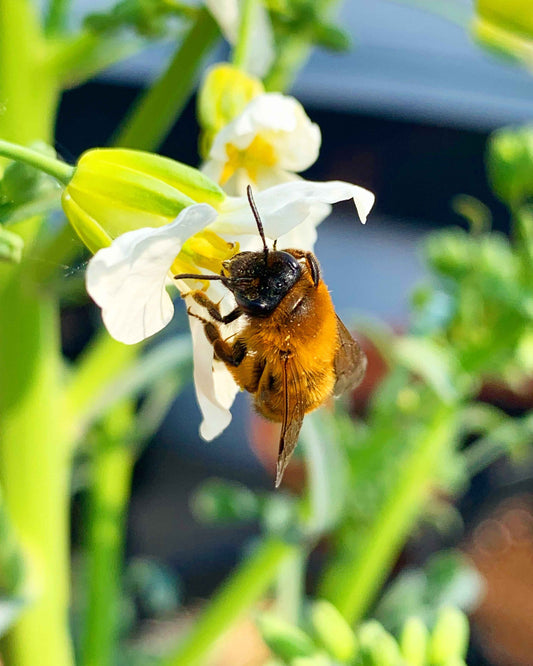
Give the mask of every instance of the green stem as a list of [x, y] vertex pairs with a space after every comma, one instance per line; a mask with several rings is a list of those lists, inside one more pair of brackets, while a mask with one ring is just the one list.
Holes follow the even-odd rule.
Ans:
[[208, 607], [196, 622], [191, 631], [174, 653], [162, 662], [162, 666], [196, 666], [206, 658], [218, 639], [262, 596], [275, 577], [280, 567], [287, 559], [295, 554], [298, 547], [275, 538], [269, 538], [260, 544], [250, 557], [242, 563], [230, 578], [226, 580], [209, 603]]
[[80, 429], [85, 426], [87, 413], [91, 410], [92, 404], [107, 384], [118, 374], [131, 365], [139, 351], [139, 345], [125, 345], [111, 338], [105, 329], [102, 329], [98, 335], [84, 351], [77, 364], [77, 369], [65, 392], [66, 415], [65, 422], [71, 441], [77, 441], [80, 434]]
[[92, 468], [92, 480], [89, 499], [88, 532], [88, 591], [87, 608], [81, 650], [81, 666], [112, 666], [116, 661], [116, 649], [120, 624], [121, 577], [126, 513], [130, 494], [131, 478], [134, 460], [133, 447], [129, 445], [128, 436], [132, 429], [134, 414], [131, 402], [127, 401], [118, 405], [106, 418], [102, 427], [96, 434], [97, 440], [93, 449]]
[[70, 4], [70, 0], [49, 0], [48, 10], [45, 21], [45, 28], [47, 35], [55, 35], [63, 32], [66, 26], [68, 11]]
[[[280, 91], [287, 90], [292, 84], [296, 75], [309, 57], [313, 47], [313, 29], [306, 28], [295, 31], [286, 37], [278, 47], [276, 51], [276, 57], [268, 75], [264, 80], [264, 84], [267, 91]], [[314, 4], [314, 9], [316, 16], [329, 20], [334, 6], [339, 4], [339, 0], [317, 0]]]
[[257, 7], [257, 0], [244, 0], [242, 7], [238, 38], [237, 43], [233, 52], [233, 64], [237, 67], [245, 70], [248, 61], [250, 52], [254, 47], [251, 41], [253, 24]]
[[59, 93], [57, 81], [47, 66], [46, 45], [41, 31], [35, 3], [28, 0], [0, 0], [0, 101], [2, 108], [0, 115], [0, 137], [22, 144], [28, 144], [37, 140], [50, 141], [52, 136]]
[[24, 592], [31, 603], [3, 640], [2, 653], [8, 663], [14, 666], [33, 666], [37, 664], [60, 666], [72, 666], [73, 658], [68, 628], [69, 564], [69, 498], [70, 458], [62, 423], [62, 406], [58, 398], [60, 394], [61, 368], [58, 311], [53, 297], [37, 287], [22, 265], [16, 271], [0, 266], [0, 304], [0, 481], [3, 486], [8, 509], [28, 562], [28, 582]]
[[72, 36], [56, 40], [49, 46], [49, 68], [54, 71], [58, 79], [67, 87], [79, 85], [107, 67], [138, 51], [146, 44], [146, 40], [131, 35], [126, 38], [122, 38], [114, 34], [102, 34], [86, 29]]
[[201, 65], [204, 58], [219, 36], [218, 26], [207, 10], [203, 9], [199, 12], [196, 20], [173, 57], [167, 69], [152, 87], [137, 101], [114, 139], [114, 144], [118, 146], [147, 150], [155, 150], [166, 136], [191, 94]]
[[276, 610], [278, 615], [289, 622], [294, 624], [298, 624], [301, 618], [302, 606], [305, 595], [305, 577], [307, 558], [309, 554], [307, 547], [302, 546], [294, 554], [292, 558], [288, 558], [280, 565], [276, 583]]
[[455, 430], [455, 411], [452, 406], [440, 404], [433, 418], [412, 449], [409, 460], [405, 464], [402, 474], [397, 476], [374, 520], [358, 542], [357, 548], [352, 552], [346, 552], [340, 560], [335, 558], [324, 572], [318, 595], [331, 601], [351, 624], [357, 623], [367, 610], [409, 533], [422, 507], [432, 483], [438, 472], [438, 463]]
[[14, 160], [23, 162], [40, 170], [50, 175], [66, 185], [70, 180], [74, 174], [75, 168], [62, 161], [43, 154], [33, 149], [0, 139], [0, 155]]

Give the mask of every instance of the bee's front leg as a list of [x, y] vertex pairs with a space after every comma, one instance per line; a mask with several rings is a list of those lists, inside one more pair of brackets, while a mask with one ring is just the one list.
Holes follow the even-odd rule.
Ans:
[[238, 339], [232, 344], [223, 339], [216, 324], [208, 320], [193, 312], [189, 308], [187, 311], [189, 315], [195, 317], [203, 323], [205, 333], [207, 338], [213, 347], [216, 358], [222, 361], [227, 365], [233, 367], [237, 367], [241, 364], [247, 353], [247, 349], [246, 345], [242, 339]]
[[191, 297], [196, 303], [205, 308], [210, 316], [219, 323], [228, 324], [236, 320], [236, 319], [243, 314], [239, 307], [237, 307], [226, 315], [221, 315], [219, 305], [218, 303], [214, 303], [202, 290], [196, 290], [190, 292], [186, 295]]

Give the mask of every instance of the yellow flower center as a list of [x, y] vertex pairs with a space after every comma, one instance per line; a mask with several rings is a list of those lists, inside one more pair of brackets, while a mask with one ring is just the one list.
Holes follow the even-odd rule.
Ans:
[[226, 153], [228, 158], [219, 181], [222, 186], [230, 179], [237, 170], [241, 168], [245, 169], [250, 178], [254, 183], [257, 182], [258, 171], [262, 168], [275, 166], [278, 160], [277, 155], [271, 143], [261, 136], [257, 135], [246, 149], [240, 150], [233, 144], [226, 144]]
[[[175, 275], [182, 273], [200, 273], [204, 270], [208, 270], [216, 274], [220, 274], [222, 270], [222, 264], [225, 260], [229, 259], [239, 252], [239, 243], [230, 243], [226, 241], [211, 230], [204, 230], [189, 238], [184, 244], [180, 252], [174, 261], [170, 269], [171, 273]], [[203, 290], [209, 285], [209, 281], [204, 281]]]

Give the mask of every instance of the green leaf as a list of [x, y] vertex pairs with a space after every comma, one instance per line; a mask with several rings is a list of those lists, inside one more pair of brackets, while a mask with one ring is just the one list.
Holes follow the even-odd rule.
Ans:
[[340, 432], [334, 416], [323, 410], [318, 410], [307, 416], [302, 427], [301, 436], [308, 478], [308, 500], [309, 513], [306, 523], [306, 531], [311, 535], [318, 535], [329, 531], [341, 518], [349, 487], [348, 468], [343, 446], [340, 440]]
[[426, 666], [426, 656], [429, 633], [425, 624], [419, 617], [413, 616], [407, 619], [403, 626], [400, 638], [400, 646], [402, 655], [408, 666]]
[[375, 615], [389, 630], [398, 631], [409, 617], [415, 616], [421, 618], [427, 626], [434, 624], [440, 608], [446, 606], [460, 608], [467, 611], [475, 607], [482, 590], [482, 582], [479, 575], [462, 555], [455, 551], [437, 553], [431, 558], [423, 569], [413, 569], [402, 572], [387, 589], [376, 609]]
[[257, 621], [258, 627], [265, 642], [274, 654], [286, 660], [291, 660], [298, 657], [308, 657], [313, 656], [318, 650], [309, 636], [299, 628], [280, 619], [276, 616], [272, 614], [263, 614]]
[[433, 666], [446, 666], [455, 659], [465, 657], [468, 645], [469, 631], [468, 619], [464, 613], [455, 608], [449, 607], [441, 609], [436, 624], [431, 635], [428, 650], [429, 663]]
[[361, 625], [357, 634], [360, 644], [360, 661], [365, 666], [399, 666], [401, 663], [401, 654], [397, 643], [393, 636], [386, 631], [376, 620], [371, 620]]
[[353, 659], [357, 652], [358, 646], [356, 637], [351, 628], [337, 609], [329, 602], [325, 600], [319, 600], [313, 603], [311, 610], [311, 621], [316, 636], [319, 642], [330, 655], [341, 662], [345, 663]]

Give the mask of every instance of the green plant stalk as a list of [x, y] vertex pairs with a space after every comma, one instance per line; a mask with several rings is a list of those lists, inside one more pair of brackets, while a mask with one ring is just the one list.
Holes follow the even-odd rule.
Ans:
[[439, 460], [450, 442], [456, 427], [456, 407], [441, 403], [437, 407], [433, 418], [414, 446], [409, 460], [391, 488], [380, 510], [353, 553], [346, 553], [342, 560], [333, 559], [324, 572], [319, 588], [318, 596], [327, 599], [337, 607], [351, 625], [359, 622], [369, 607], [400, 549], [408, 536], [438, 473]]
[[81, 430], [85, 424], [86, 416], [91, 409], [93, 402], [108, 383], [119, 373], [129, 366], [135, 359], [142, 345], [126, 345], [115, 341], [103, 327], [96, 337], [88, 345], [78, 360], [76, 371], [65, 389], [65, 401], [66, 409], [65, 420], [70, 440], [74, 443], [79, 437]]
[[48, 68], [47, 55], [47, 45], [41, 32], [35, 3], [25, 0], [0, 0], [0, 97], [3, 107], [0, 113], [0, 137], [21, 144], [28, 144], [37, 140], [49, 141], [53, 134], [56, 110], [60, 92], [53, 72]]
[[104, 420], [102, 427], [95, 431], [95, 439], [92, 451], [92, 480], [88, 506], [88, 594], [81, 650], [81, 666], [112, 666], [116, 661], [116, 650], [120, 624], [121, 580], [126, 513], [129, 499], [134, 458], [134, 449], [128, 440], [134, 424], [134, 404], [129, 400], [116, 406]]
[[196, 666], [203, 663], [217, 641], [265, 592], [274, 579], [280, 567], [289, 558], [296, 554], [298, 546], [283, 541], [277, 538], [271, 537], [260, 543], [256, 549], [237, 569], [230, 578], [226, 580], [210, 601], [208, 606], [198, 619], [190, 632], [174, 653], [162, 662], [162, 666]]
[[46, 16], [45, 25], [46, 33], [49, 35], [54, 35], [62, 33], [66, 26], [68, 11], [70, 4], [70, 0], [49, 0], [48, 8]]
[[0, 139], [0, 155], [18, 161], [23, 162], [40, 170], [55, 178], [66, 186], [74, 174], [75, 168], [62, 161], [43, 154], [30, 148], [25, 147], [21, 145]]
[[72, 666], [73, 658], [68, 628], [69, 567], [69, 500], [70, 460], [62, 425], [62, 406], [59, 400], [61, 369], [57, 306], [53, 297], [39, 291], [38, 286], [26, 274], [23, 263], [14, 270], [4, 266], [0, 270], [0, 466], [0, 482], [4, 489], [6, 504], [27, 560], [28, 570], [27, 584], [23, 592], [28, 597], [29, 605], [2, 642], [2, 654], [11, 666], [33, 666], [37, 664], [56, 666]]
[[242, 6], [238, 37], [237, 42], [232, 55], [233, 64], [238, 68], [245, 69], [245, 65], [248, 60], [250, 52], [254, 46], [251, 42], [253, 23], [255, 13], [257, 9], [257, 0], [244, 0]]
[[[62, 406], [60, 394], [61, 361], [57, 304], [52, 294], [43, 291], [30, 274], [25, 255], [20, 266], [0, 266], [0, 477], [8, 510], [28, 564], [26, 593], [30, 604], [2, 641], [2, 655], [11, 666], [73, 666], [73, 656], [68, 627], [69, 563], [69, 501], [70, 459], [62, 424]], [[0, 138], [25, 145], [37, 140], [51, 143], [59, 91], [53, 72], [48, 67], [46, 45], [41, 30], [35, 4], [28, 0], [0, 0], [0, 96], [3, 106], [0, 116]], [[30, 253], [41, 223], [38, 217], [17, 225], [17, 231], [26, 241], [26, 251]], [[0, 171], [6, 160], [0, 159]]]
[[167, 69], [156, 82], [135, 104], [112, 143], [118, 146], [146, 150], [155, 150], [165, 138], [190, 96], [203, 60], [219, 36], [218, 26], [207, 10], [203, 9], [198, 12], [197, 18], [173, 57]]
[[[267, 91], [282, 91], [290, 88], [298, 72], [307, 60], [313, 47], [313, 31], [309, 29], [299, 29], [290, 35], [278, 46], [276, 57], [268, 75], [265, 79], [264, 84]], [[318, 0], [313, 4], [316, 15], [327, 19], [331, 18], [332, 11], [335, 5], [339, 4], [339, 0]]]
[[276, 612], [278, 616], [293, 624], [298, 624], [301, 618], [303, 601], [305, 596], [305, 576], [307, 561], [310, 548], [301, 546], [292, 557], [288, 558], [280, 565], [276, 581]]

